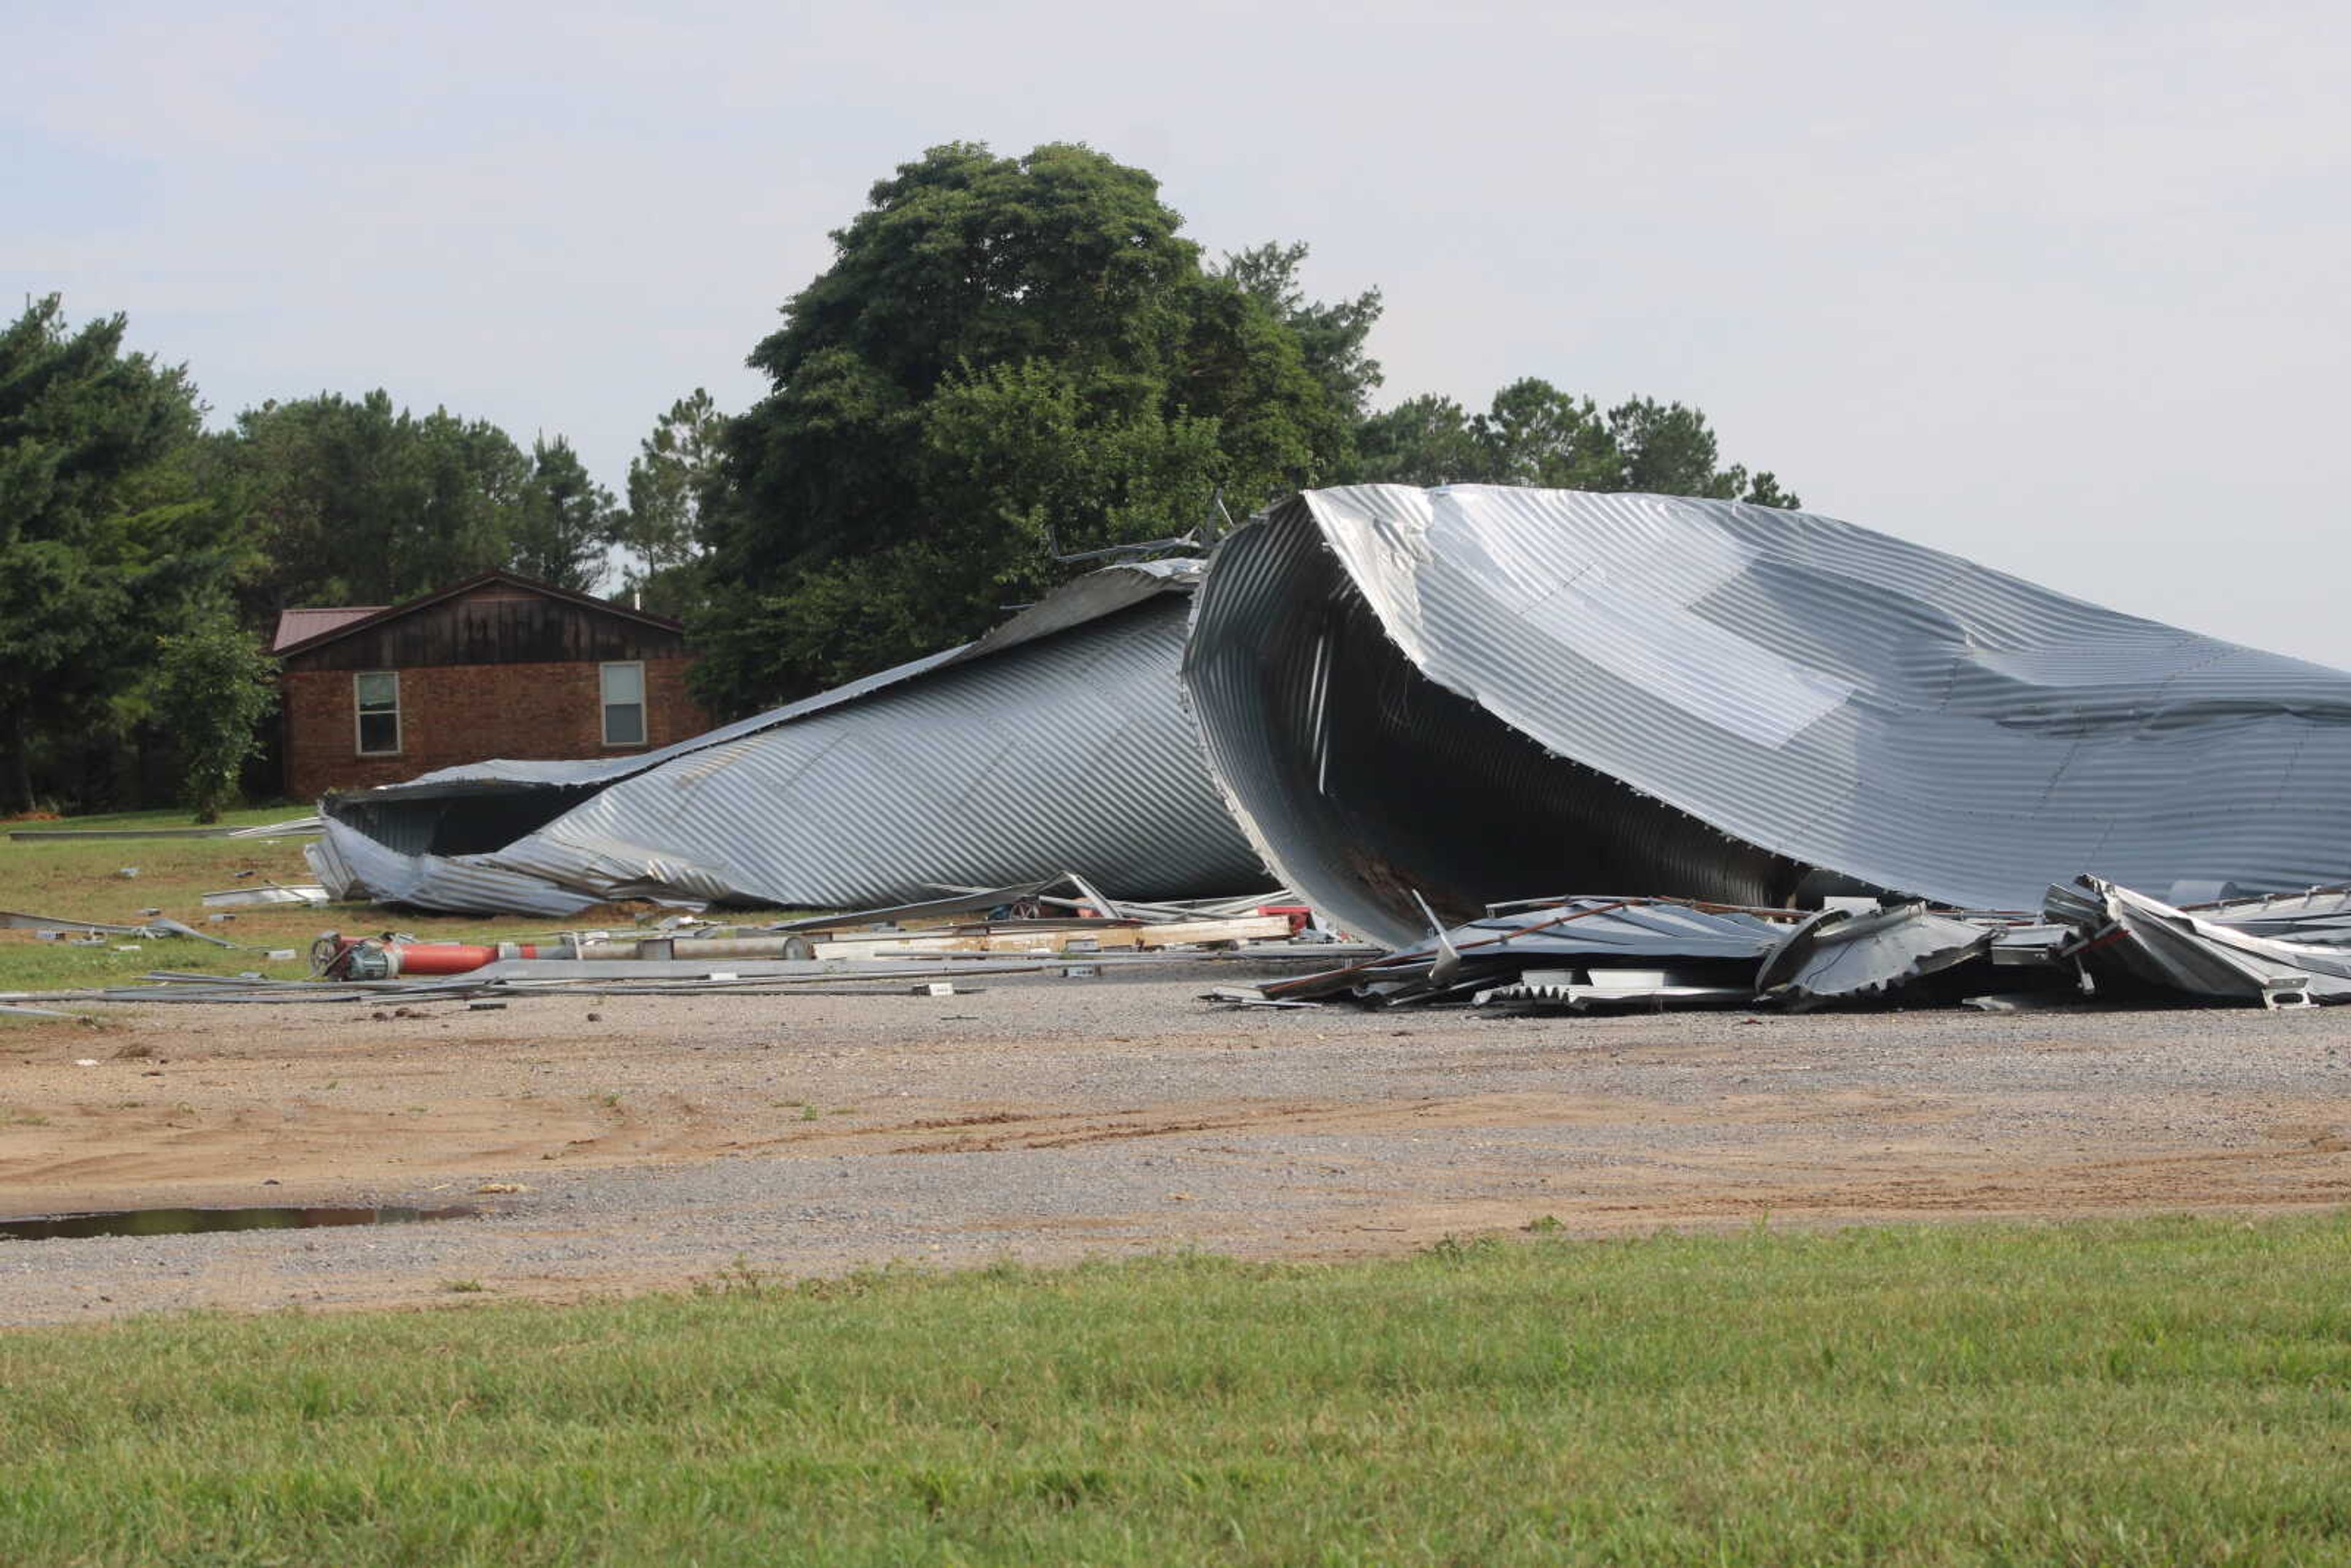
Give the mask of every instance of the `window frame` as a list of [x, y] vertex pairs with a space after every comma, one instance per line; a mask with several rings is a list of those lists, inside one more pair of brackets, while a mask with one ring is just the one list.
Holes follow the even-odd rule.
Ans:
[[[644, 660], [624, 660], [599, 662], [600, 732], [603, 747], [612, 749], [643, 748], [650, 744], [650, 707]], [[610, 699], [607, 685], [608, 671], [624, 667], [636, 671], [637, 696], [633, 704], [616, 704]], [[611, 721], [614, 706], [632, 706], [636, 707], [638, 733], [636, 738], [616, 740], [612, 734]]]
[[[369, 670], [352, 672], [352, 689], [355, 755], [363, 758], [383, 758], [402, 756], [405, 737], [399, 670]], [[389, 749], [371, 749], [366, 747], [364, 721], [370, 715], [361, 696], [360, 683], [369, 677], [387, 677], [392, 682], [392, 704], [389, 710], [392, 724], [392, 744]], [[376, 709], [379, 715], [385, 710]]]

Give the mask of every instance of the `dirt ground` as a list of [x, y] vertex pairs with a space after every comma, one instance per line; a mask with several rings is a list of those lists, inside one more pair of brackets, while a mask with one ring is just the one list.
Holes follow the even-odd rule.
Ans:
[[673, 1288], [737, 1267], [795, 1275], [901, 1260], [945, 1264], [1203, 1248], [1247, 1255], [1325, 1258], [1421, 1247], [1444, 1235], [1521, 1228], [1552, 1216], [1572, 1233], [1681, 1227], [2341, 1205], [2351, 1193], [2351, 1009], [1658, 1016], [1493, 1019], [1455, 1011], [1225, 1011], [1198, 998], [1236, 973], [1207, 967], [975, 979], [967, 995], [530, 998], [490, 1012], [445, 1002], [379, 1020], [383, 1006], [178, 1006], [118, 1009], [102, 1028], [46, 1024], [0, 1029], [0, 1217], [154, 1205], [472, 1203], [481, 1216], [431, 1225], [0, 1243], [0, 1324], [192, 1307], [376, 1306]]

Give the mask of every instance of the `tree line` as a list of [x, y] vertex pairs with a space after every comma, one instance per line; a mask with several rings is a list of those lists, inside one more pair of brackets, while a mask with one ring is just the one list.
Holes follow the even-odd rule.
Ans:
[[122, 315], [72, 325], [54, 295], [30, 303], [0, 337], [0, 786], [10, 806], [117, 804], [141, 768], [123, 753], [156, 741], [171, 752], [179, 793], [207, 817], [234, 794], [241, 768], [259, 751], [275, 683], [265, 652], [281, 611], [303, 605], [392, 604], [487, 568], [508, 568], [580, 592], [605, 586], [670, 594], [719, 415], [700, 391], [663, 413], [630, 471], [626, 504], [597, 483], [564, 437], [534, 437], [528, 450], [490, 421], [398, 408], [381, 389], [353, 397], [330, 392], [248, 408], [225, 430], [205, 431], [198, 391], [187, 370], [126, 349]]
[[688, 623], [697, 695], [715, 714], [738, 716], [972, 636], [1084, 567], [1063, 557], [1194, 534], [1305, 486], [1359, 482], [1484, 482], [1677, 493], [1793, 507], [1773, 474], [1723, 463], [1707, 417], [1685, 403], [1636, 397], [1606, 407], [1531, 377], [1502, 387], [1481, 411], [1434, 395], [1374, 407], [1384, 372], [1368, 350], [1382, 296], [1315, 301], [1299, 282], [1307, 246], [1281, 242], [1211, 258], [1188, 236], [1151, 175], [1081, 145], [1050, 144], [1017, 158], [956, 142], [896, 169], [833, 238], [832, 265], [783, 304], [781, 324], [749, 352], [768, 390], [732, 417], [699, 388], [659, 414], [614, 497], [559, 434], [522, 444], [489, 421], [398, 408], [384, 391], [268, 402], [207, 433], [189, 371], [125, 350], [122, 316], [71, 326], [57, 298], [34, 302], [0, 338], [0, 732], [11, 761], [0, 786], [19, 805], [78, 793], [73, 759], [165, 714], [215, 781], [252, 750], [193, 734], [212, 712], [253, 730], [267, 632], [289, 606], [396, 602], [488, 567], [505, 567], [580, 591], [614, 586]]
[[783, 323], [749, 357], [771, 390], [724, 429], [698, 528], [707, 571], [691, 614], [701, 695], [716, 713], [741, 714], [973, 635], [1078, 569], [1055, 558], [1114, 544], [1179, 536], [1310, 486], [1361, 482], [1489, 482], [1667, 491], [1794, 506], [1773, 475], [1721, 465], [1713, 430], [1696, 408], [1639, 397], [1604, 411], [1537, 379], [1516, 381], [1474, 415], [1447, 398], [1419, 397], [1375, 413], [1383, 371], [1367, 348], [1383, 307], [1377, 290], [1332, 303], [1309, 299], [1298, 280], [1306, 246], [1273, 243], [1213, 260], [1186, 236], [1152, 176], [1081, 146], [1047, 145], [1016, 160], [971, 143], [937, 147], [872, 187], [866, 207], [835, 235], [833, 265], [785, 304]]

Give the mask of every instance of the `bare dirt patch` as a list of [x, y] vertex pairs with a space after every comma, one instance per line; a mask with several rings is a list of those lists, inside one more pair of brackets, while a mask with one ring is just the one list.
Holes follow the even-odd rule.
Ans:
[[188, 1204], [335, 1204], [481, 1195], [490, 1218], [401, 1229], [0, 1244], [0, 1322], [188, 1305], [379, 1304], [433, 1299], [446, 1278], [482, 1281], [486, 1296], [553, 1296], [684, 1282], [734, 1262], [794, 1274], [904, 1259], [940, 1262], [1204, 1247], [1257, 1255], [1345, 1256], [1543, 1220], [1591, 1235], [1676, 1226], [2303, 1207], [2351, 1202], [2351, 1013], [2220, 1011], [1978, 1016], [1965, 1013], [1497, 1020], [1439, 1013], [1221, 1013], [1196, 999], [1215, 975], [1151, 969], [1089, 980], [997, 977], [978, 994], [756, 998], [576, 997], [519, 1000], [504, 1012], [297, 1006], [124, 1009], [103, 1028], [40, 1024], [0, 1030], [0, 1214]]

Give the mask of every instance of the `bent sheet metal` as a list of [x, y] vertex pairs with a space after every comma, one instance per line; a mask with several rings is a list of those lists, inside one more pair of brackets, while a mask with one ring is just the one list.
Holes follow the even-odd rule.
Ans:
[[2211, 916], [2254, 910], [2253, 923], [2290, 924], [2296, 910], [2314, 936], [2340, 936], [2332, 889], [2281, 912], [2272, 901], [2183, 910], [2091, 876], [2047, 889], [2042, 916], [1931, 909], [1917, 902], [1875, 908], [1736, 909], [1669, 899], [1582, 897], [1510, 905], [1393, 952], [1324, 971], [1261, 983], [1257, 995], [1269, 1003], [1296, 1005], [1344, 997], [1376, 1005], [1459, 1003], [1583, 1011], [1612, 1008], [1906, 1006], [1959, 1003], [2003, 1011], [2117, 997], [2135, 1002], [2255, 1003], [2273, 1008], [2351, 1001], [2351, 947], [2337, 940], [2287, 940]]
[[2148, 985], [2200, 998], [2293, 1007], [2351, 1001], [2351, 948], [2334, 943], [2286, 940], [2207, 919], [2087, 874], [2069, 885], [2052, 886], [2046, 895], [2048, 913], [2083, 934], [2076, 952], [2096, 965], [2109, 965]]
[[1883, 893], [1972, 910], [2034, 909], [2044, 887], [2085, 871], [2183, 903], [2341, 882], [2351, 861], [2351, 675], [2110, 612], [1934, 550], [1818, 515], [1694, 498], [1488, 487], [1364, 486], [1307, 492], [1232, 535], [1219, 548], [1197, 601], [1184, 675], [1219, 782], [1277, 875], [1349, 930], [1396, 946], [1425, 930], [1418, 896], [1448, 922], [1533, 887], [1614, 887], [1743, 905], [1786, 906], [1824, 893]]
[[324, 836], [306, 852], [332, 893], [432, 909], [569, 915], [604, 900], [641, 897], [829, 908], [879, 904], [925, 897], [941, 883], [1006, 885], [1061, 865], [1080, 869], [1112, 896], [1182, 897], [1264, 883], [1263, 869], [1220, 803], [1181, 705], [1176, 673], [1196, 561], [1155, 561], [1104, 569], [1071, 583], [982, 639], [641, 758], [591, 761], [496, 761], [441, 770], [405, 784], [328, 799]]

